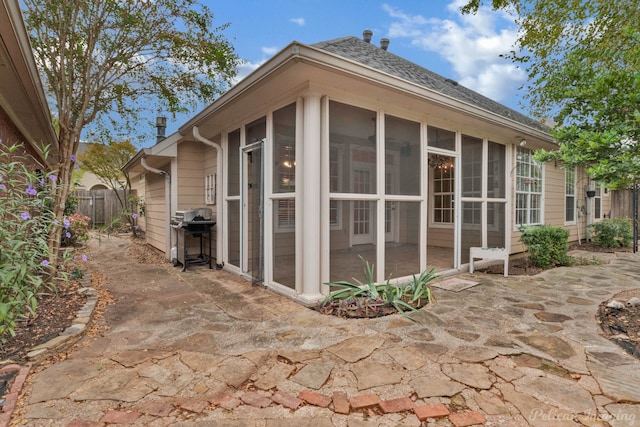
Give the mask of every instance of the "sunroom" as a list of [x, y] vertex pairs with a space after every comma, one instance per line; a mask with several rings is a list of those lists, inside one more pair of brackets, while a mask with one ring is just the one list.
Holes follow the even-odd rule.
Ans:
[[[175, 134], [131, 160], [129, 167], [147, 174], [149, 183], [164, 184], [165, 192], [147, 190], [149, 206], [156, 194], [165, 198], [154, 217], [146, 219], [149, 235], [157, 236], [157, 247], [168, 252], [171, 242], [167, 219], [174, 210], [210, 206], [216, 218], [215, 255], [217, 265], [309, 304], [323, 298], [329, 290], [325, 283], [363, 277], [363, 260], [375, 266], [376, 281], [402, 281], [431, 268], [442, 275], [466, 270], [471, 247], [504, 248], [506, 254], [519, 251], [517, 225], [543, 223], [545, 190], [543, 167], [532, 160], [533, 148], [554, 148], [554, 142], [543, 125], [502, 105], [354, 36], [310, 45], [294, 42], [185, 124]], [[163, 179], [153, 179], [153, 172], [163, 173]]]

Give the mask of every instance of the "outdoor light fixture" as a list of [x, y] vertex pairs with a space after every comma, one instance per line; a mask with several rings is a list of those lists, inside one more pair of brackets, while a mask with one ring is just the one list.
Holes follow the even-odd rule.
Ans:
[[526, 145], [527, 143], [528, 142], [524, 139], [522, 139], [519, 141], [519, 145], [522, 147]]

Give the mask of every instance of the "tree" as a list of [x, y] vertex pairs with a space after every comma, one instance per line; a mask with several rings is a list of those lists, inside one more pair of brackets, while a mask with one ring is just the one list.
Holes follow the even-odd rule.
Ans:
[[[135, 147], [128, 141], [117, 142], [113, 141], [108, 144], [95, 143], [88, 144], [85, 152], [77, 158], [82, 163], [83, 168], [95, 174], [101, 182], [114, 191], [117, 199], [125, 214], [133, 232], [136, 237], [136, 228], [135, 219], [132, 215], [138, 213], [133, 211], [133, 201], [130, 196], [131, 182], [128, 173], [122, 172], [122, 168], [137, 151]], [[119, 190], [123, 190], [124, 194], [120, 194]]]
[[[131, 129], [143, 113], [164, 109], [173, 113], [185, 111], [195, 106], [198, 101], [210, 102], [222, 91], [235, 75], [238, 59], [231, 45], [221, 33], [227, 26], [214, 27], [212, 12], [195, 0], [23, 0], [26, 25], [30, 33], [34, 55], [43, 75], [43, 79], [59, 124], [59, 140], [58, 185], [55, 189], [54, 215], [61, 222], [79, 142], [84, 128], [89, 124], [117, 122], [122, 123], [125, 129]], [[55, 266], [59, 255], [61, 227], [53, 227], [50, 236], [50, 251]]]
[[[560, 160], [568, 165], [584, 165], [592, 178], [614, 189], [636, 184], [640, 178], [640, 75], [639, 68], [640, 62], [640, 9], [636, 0], [533, 0], [491, 0], [493, 9], [504, 9], [513, 12], [522, 31], [513, 50], [507, 57], [527, 68], [530, 84], [525, 99], [529, 101], [532, 114], [538, 117], [552, 117], [556, 123], [552, 132], [559, 144], [559, 150], [536, 152], [536, 158], [540, 161]], [[462, 8], [463, 13], [475, 13], [484, 2], [480, 0], [472, 0]]]

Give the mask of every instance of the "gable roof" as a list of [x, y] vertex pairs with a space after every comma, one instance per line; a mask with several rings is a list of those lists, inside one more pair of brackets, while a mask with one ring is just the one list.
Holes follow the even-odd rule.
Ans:
[[446, 78], [421, 66], [354, 36], [349, 36], [312, 44], [311, 46], [356, 62], [385, 73], [416, 84], [457, 100], [492, 113], [515, 121], [543, 132], [549, 132], [549, 127], [529, 117], [461, 85], [451, 79]]

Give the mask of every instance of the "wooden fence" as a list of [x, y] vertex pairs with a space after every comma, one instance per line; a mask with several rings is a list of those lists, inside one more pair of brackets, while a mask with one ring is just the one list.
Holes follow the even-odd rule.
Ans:
[[[80, 214], [91, 218], [91, 223], [92, 227], [99, 227], [108, 224], [112, 224], [115, 219], [120, 219], [123, 212], [122, 206], [115, 194], [115, 190], [74, 190], [73, 195], [78, 199], [78, 204], [76, 212]], [[118, 194], [123, 201], [125, 194], [124, 190], [118, 190]]]
[[611, 216], [614, 218], [633, 218], [633, 190], [617, 190], [611, 192]]

